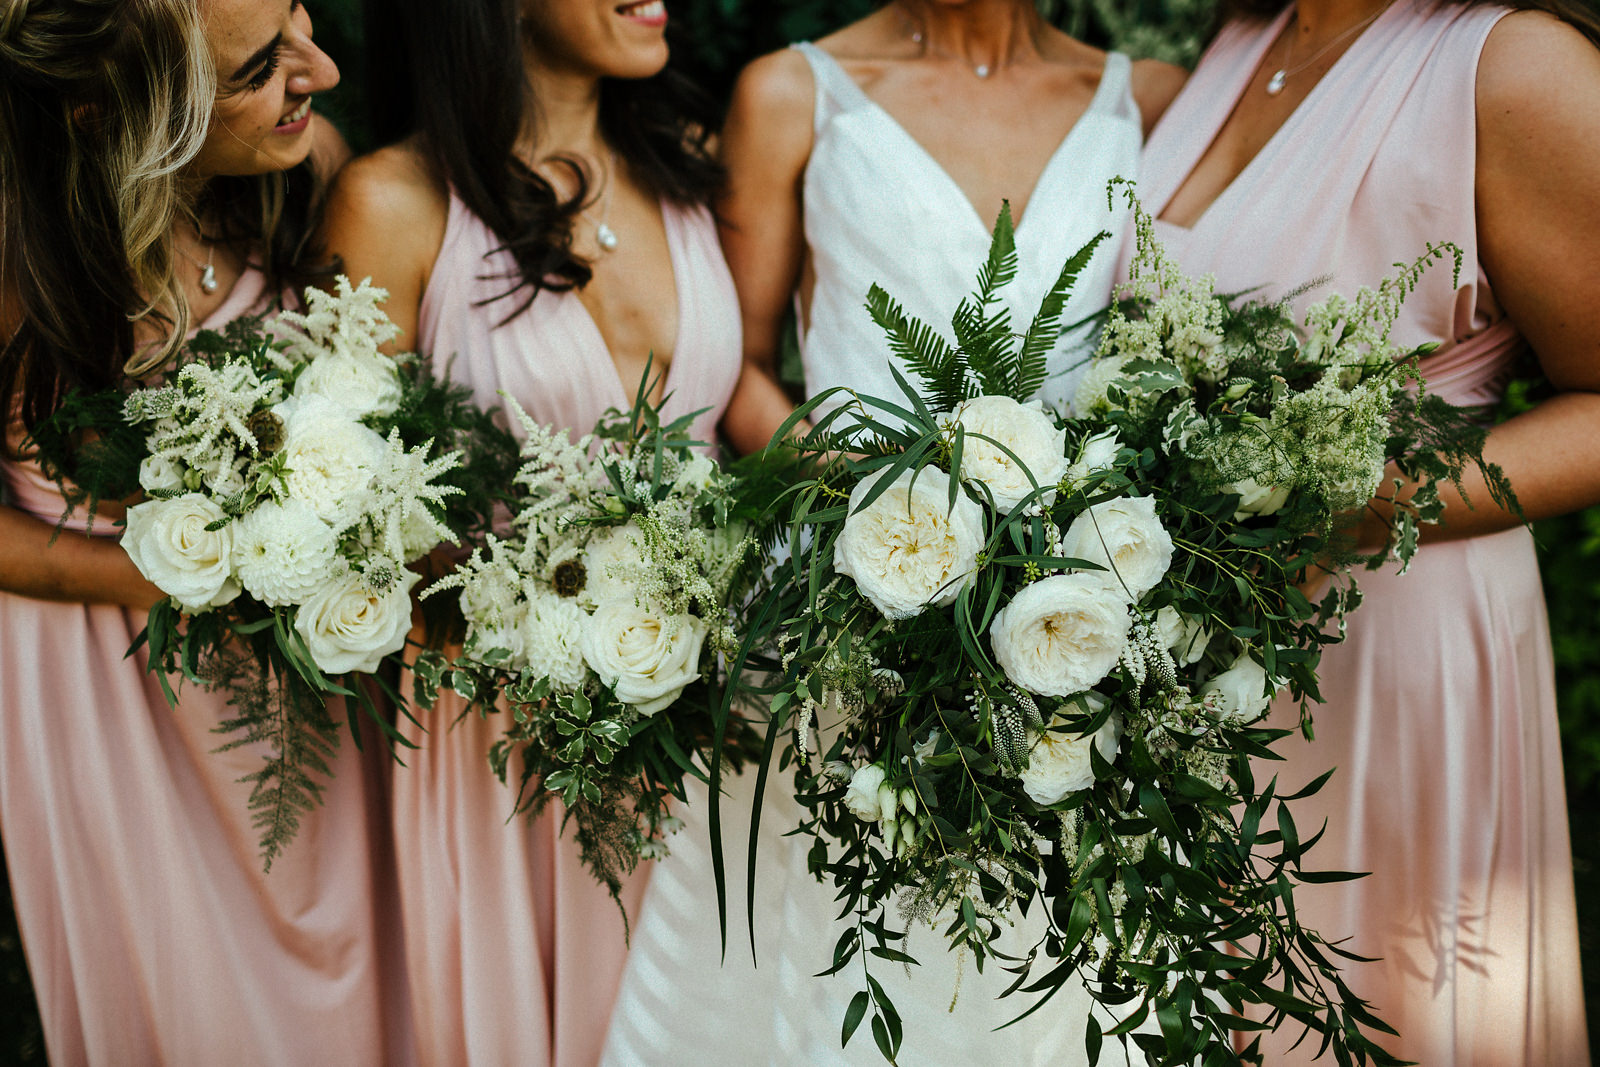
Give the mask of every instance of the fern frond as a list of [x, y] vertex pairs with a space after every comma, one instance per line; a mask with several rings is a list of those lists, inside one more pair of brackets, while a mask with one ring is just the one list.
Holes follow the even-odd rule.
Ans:
[[1046, 378], [1048, 357], [1058, 340], [1061, 332], [1061, 316], [1080, 275], [1091, 260], [1099, 245], [1111, 235], [1102, 230], [1068, 259], [1052, 288], [1045, 296], [1024, 338], [1006, 393], [1019, 401], [1026, 400], [1041, 388]]
[[907, 315], [902, 306], [876, 284], [869, 290], [866, 306], [873, 319], [887, 334], [891, 352], [903, 361], [908, 371], [922, 381], [932, 405], [939, 410], [948, 410], [966, 398], [966, 370], [957, 350], [935, 330], [914, 317]]
[[979, 270], [974, 300], [981, 309], [993, 302], [995, 292], [1011, 282], [1015, 277], [1018, 267], [1014, 228], [1008, 200], [1002, 202], [1002, 208], [992, 233], [988, 258]]

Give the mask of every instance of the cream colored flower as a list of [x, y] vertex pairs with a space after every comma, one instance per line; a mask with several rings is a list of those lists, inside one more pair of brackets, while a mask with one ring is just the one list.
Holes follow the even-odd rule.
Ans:
[[326, 581], [336, 559], [337, 541], [334, 531], [309, 505], [292, 499], [280, 504], [267, 499], [236, 523], [235, 541], [238, 577], [248, 592], [267, 606], [286, 606], [304, 601]]
[[1158, 584], [1171, 565], [1174, 549], [1171, 539], [1156, 515], [1154, 499], [1149, 497], [1126, 497], [1103, 502], [1082, 513], [1075, 519], [1063, 538], [1062, 551], [1066, 556], [1101, 564], [1110, 573], [1098, 572], [1104, 578], [1124, 587], [1131, 598], [1137, 601]]
[[1078, 458], [1065, 470], [1065, 479], [1074, 486], [1081, 486], [1092, 475], [1111, 468], [1122, 444], [1115, 431], [1105, 431], [1088, 438], [1080, 448]]
[[391, 414], [398, 408], [401, 397], [401, 386], [396, 366], [392, 360], [378, 353], [363, 354], [334, 352], [315, 356], [296, 380], [294, 394], [297, 398], [319, 396], [339, 404], [355, 418]]
[[[949, 419], [965, 428], [960, 471], [962, 480], [985, 484], [999, 512], [1008, 513], [1038, 488], [1051, 489], [1059, 481], [1068, 464], [1065, 455], [1066, 430], [1057, 426], [1038, 401], [1023, 405], [1007, 396], [989, 395], [968, 400], [957, 406]], [[1001, 444], [1016, 457], [1002, 450]], [[1054, 499], [1052, 492], [1043, 499]]]
[[621, 597], [600, 604], [584, 629], [581, 648], [586, 662], [623, 703], [633, 706], [640, 714], [649, 715], [667, 708], [699, 674], [699, 657], [708, 632], [705, 622], [691, 615], [662, 615], [653, 605], [637, 603], [632, 597]]
[[368, 492], [372, 477], [384, 459], [387, 444], [380, 435], [356, 421], [344, 408], [324, 397], [310, 396], [285, 402], [274, 409], [285, 422], [285, 442], [281, 452], [286, 466], [285, 483], [288, 497], [308, 503], [324, 521], [335, 524], [360, 507]]
[[1235, 520], [1242, 520], [1258, 515], [1264, 516], [1274, 514], [1284, 506], [1290, 494], [1290, 488], [1282, 486], [1264, 486], [1252, 478], [1247, 477], [1221, 487], [1224, 493], [1236, 493], [1241, 497], [1234, 515]]
[[[1065, 731], [1066, 718], [1059, 715], [1053, 717], [1046, 730], [1038, 734], [1030, 750], [1028, 765], [1019, 776], [1024, 790], [1035, 803], [1045, 806], [1055, 804], [1093, 785], [1095, 778], [1090, 751], [1097, 749], [1103, 759], [1109, 762], [1116, 758], [1121, 734], [1121, 716], [1114, 712], [1098, 730], [1089, 735], [1075, 735]], [[1091, 704], [1103, 705], [1105, 700], [1092, 693]]]
[[948, 506], [947, 475], [932, 465], [915, 472], [903, 471], [872, 504], [862, 509], [861, 501], [888, 472], [861, 481], [851, 494], [848, 514], [835, 546], [835, 570], [854, 579], [863, 595], [888, 618], [910, 618], [928, 607], [951, 604], [973, 571], [984, 539], [982, 508], [963, 493], [958, 494], [953, 509]]
[[630, 521], [621, 525], [596, 532], [585, 549], [583, 559], [586, 581], [582, 596], [585, 602], [596, 606], [610, 600], [622, 598], [633, 599], [637, 597], [637, 577], [643, 558], [644, 534], [635, 522]]
[[1226, 670], [1210, 679], [1202, 689], [1202, 697], [1212, 696], [1222, 704], [1222, 715], [1237, 722], [1246, 723], [1255, 721], [1265, 713], [1275, 693], [1264, 668], [1246, 652], [1240, 654]]
[[122, 545], [142, 575], [190, 612], [200, 612], [227, 603], [239, 594], [241, 587], [233, 575], [233, 524], [212, 530], [206, 528], [226, 518], [220, 508], [203, 494], [192, 493], [170, 499], [146, 501], [128, 509]]
[[299, 608], [294, 622], [319, 670], [335, 675], [352, 672], [371, 673], [377, 669], [384, 657], [402, 649], [411, 624], [410, 590], [421, 576], [400, 568], [398, 580], [383, 594], [371, 589], [361, 575], [349, 570], [328, 581]]
[[1169, 605], [1161, 608], [1156, 615], [1155, 624], [1158, 640], [1172, 653], [1177, 666], [1187, 666], [1197, 662], [1204, 654], [1212, 635], [1202, 620], [1182, 615], [1176, 608]]
[[1068, 696], [1085, 691], [1105, 677], [1115, 666], [1123, 652], [1132, 623], [1125, 593], [1096, 574], [1081, 573], [1048, 577], [1023, 588], [996, 615], [989, 634], [996, 660], [1012, 682], [1042, 696]]

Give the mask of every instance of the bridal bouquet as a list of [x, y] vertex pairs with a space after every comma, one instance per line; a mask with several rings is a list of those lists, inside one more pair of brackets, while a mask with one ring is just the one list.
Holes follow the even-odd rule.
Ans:
[[[1285, 688], [1304, 705], [1315, 697], [1317, 656], [1357, 597], [1343, 584], [1313, 605], [1300, 588], [1313, 564], [1346, 571], [1356, 553], [1340, 546], [1339, 518], [1377, 494], [1389, 461], [1422, 481], [1394, 524], [1402, 557], [1415, 547], [1415, 523], [1439, 512], [1434, 484], [1481, 460], [1482, 431], [1421, 393], [1414, 358], [1386, 341], [1400, 301], [1438, 249], [1373, 292], [1324, 301], [1297, 323], [1286, 305], [1225, 299], [1167, 262], [1142, 213], [1131, 300], [1113, 311], [1069, 419], [1029, 399], [1041, 384], [1067, 292], [1095, 245], [1074, 256], [1019, 342], [995, 294], [1016, 272], [1009, 216], [1002, 214], [975, 296], [956, 309], [949, 342], [874, 287], [867, 304], [897, 358], [923, 385], [896, 399], [865, 397], [824, 417], [800, 445], [826, 467], [796, 489], [789, 508], [795, 554], [773, 594], [773, 717], [793, 722], [797, 793], [806, 808], [812, 872], [832, 880], [850, 924], [838, 940], [832, 974], [856, 962], [866, 977], [843, 1022], [846, 1043], [868, 1014], [879, 1049], [892, 1061], [903, 1037], [899, 1016], [870, 971], [874, 959], [909, 966], [903, 939], [915, 921], [943, 928], [952, 949], [1015, 973], [1010, 989], [1048, 998], [1074, 975], [1123, 1021], [1106, 1029], [1090, 1017], [1085, 1038], [1092, 1063], [1109, 1035], [1140, 1046], [1152, 1063], [1239, 1063], [1233, 1035], [1293, 1019], [1317, 1031], [1339, 1061], [1395, 1062], [1366, 1033], [1387, 1029], [1339, 978], [1337, 949], [1296, 920], [1294, 884], [1347, 878], [1303, 866], [1315, 837], [1295, 826], [1291, 801], [1254, 772], [1286, 733], [1260, 722], [1274, 694]], [[1047, 926], [1038, 943], [1007, 956], [994, 941], [1016, 913], [1038, 910]]]
[[411, 623], [411, 590], [420, 577], [407, 567], [439, 545], [487, 524], [494, 470], [515, 445], [459, 391], [431, 379], [414, 360], [396, 361], [378, 350], [398, 332], [378, 307], [385, 291], [339, 278], [335, 295], [308, 289], [304, 314], [285, 310], [268, 324], [251, 317], [197, 337], [163, 381], [122, 395], [71, 399], [42, 439], [59, 446], [62, 428], [98, 435], [73, 469], [74, 495], [94, 501], [142, 492], [145, 499], [127, 509], [122, 545], [142, 574], [169, 596], [152, 609], [145, 633], [151, 664], [171, 704], [178, 704], [169, 674], [228, 692], [238, 714], [217, 729], [235, 735], [223, 748], [265, 743], [274, 754], [247, 780], [267, 866], [292, 837], [301, 813], [316, 804], [339, 731], [325, 704], [331, 694], [349, 698], [352, 734], [356, 704], [392, 732], [359, 676], [371, 676], [404, 645]]
[[638, 861], [667, 856], [667, 838], [683, 824], [669, 810], [671, 797], [682, 799], [685, 774], [705, 778], [715, 750], [737, 764], [749, 746], [749, 729], [730, 719], [721, 657], [737, 655], [743, 639], [734, 610], [763, 573], [757, 535], [765, 510], [739, 480], [719, 468], [687, 435], [692, 415], [664, 425], [643, 387], [632, 412], [609, 411], [591, 433], [571, 442], [568, 432], [537, 424], [512, 403], [525, 432], [515, 514], [508, 536], [490, 536], [462, 567], [423, 594], [458, 588], [467, 627], [463, 654], [450, 664], [433, 655], [416, 664], [419, 699], [430, 702], [441, 684], [452, 688], [487, 715], [498, 704], [510, 708], [507, 734], [491, 751], [490, 764], [503, 781], [514, 775], [519, 782], [518, 809], [535, 815], [557, 796], [574, 822], [583, 860], [614, 895]]

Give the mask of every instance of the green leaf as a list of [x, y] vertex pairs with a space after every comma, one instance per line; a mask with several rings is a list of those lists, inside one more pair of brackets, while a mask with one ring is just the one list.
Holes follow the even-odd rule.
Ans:
[[861, 990], [854, 995], [847, 1010], [841, 1031], [841, 1048], [847, 1046], [864, 1017], [869, 1003], [869, 993], [865, 990]]

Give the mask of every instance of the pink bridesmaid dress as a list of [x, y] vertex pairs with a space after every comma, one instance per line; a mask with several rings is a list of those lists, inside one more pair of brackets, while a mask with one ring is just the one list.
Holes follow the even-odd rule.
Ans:
[[[231, 714], [223, 696], [185, 685], [177, 708], [170, 709], [142, 654], [125, 658], [145, 616], [116, 606], [46, 602], [0, 592], [0, 824], [18, 918], [52, 1064], [296, 1067], [312, 1063], [385, 1065], [411, 1062], [395, 908], [385, 904], [387, 840], [383, 749], [370, 743], [364, 756], [344, 737], [319, 809], [304, 818], [297, 837], [264, 874], [241, 777], [260, 766], [261, 749], [214, 750], [225, 740], [213, 728]], [[31, 463], [0, 459], [6, 503], [53, 524], [65, 507], [57, 488]], [[207, 326], [264, 308], [263, 278], [248, 272]], [[117, 536], [112, 518], [101, 514], [94, 526], [96, 536]], [[74, 515], [67, 529], [81, 532], [84, 517]]]
[[[1346, 978], [1401, 1035], [1389, 1051], [1431, 1067], [1570, 1067], [1589, 1063], [1548, 625], [1531, 534], [1520, 528], [1497, 534], [1424, 546], [1404, 577], [1391, 568], [1359, 576], [1367, 599], [1350, 621], [1347, 640], [1322, 657], [1323, 705], [1314, 708], [1316, 740], [1283, 743], [1288, 762], [1261, 768], [1289, 791], [1335, 765], [1339, 769], [1321, 793], [1295, 808], [1303, 834], [1327, 821], [1327, 836], [1309, 855], [1314, 867], [1373, 872], [1356, 882], [1296, 889], [1303, 923], [1380, 962], [1347, 965]], [[1432, 391], [1459, 405], [1495, 404], [1522, 340], [1497, 306], [1479, 262], [1474, 209], [1475, 78], [1481, 48], [1504, 8], [1420, 5], [1400, 0], [1372, 24], [1191, 230], [1159, 222], [1158, 236], [1188, 272], [1214, 272], [1221, 292], [1257, 287], [1269, 298], [1319, 278], [1329, 282], [1295, 301], [1302, 307], [1330, 291], [1353, 295], [1419, 255], [1428, 241], [1453, 241], [1466, 253], [1459, 289], [1447, 263], [1433, 267], [1405, 305], [1394, 336], [1406, 346], [1443, 342], [1422, 365]], [[1222, 32], [1146, 146], [1143, 189], [1146, 206], [1159, 215], [1212, 141], [1288, 18], [1287, 12], [1269, 22], [1235, 22]], [[1309, 1063], [1316, 1041], [1288, 1052], [1299, 1031], [1284, 1031], [1267, 1042], [1266, 1064]], [[1277, 724], [1294, 726], [1296, 710], [1279, 703]]]
[[[580, 861], [572, 836], [561, 833], [558, 801], [535, 820], [513, 815], [516, 782], [502, 786], [489, 767], [488, 752], [506, 728], [502, 716], [463, 715], [461, 701], [446, 691], [437, 707], [405, 727], [420, 747], [394, 775], [394, 829], [420, 1058], [424, 1064], [538, 1067], [592, 1067], [598, 1061], [626, 957], [624, 923], [616, 904]], [[497, 237], [453, 195], [444, 240], [421, 305], [417, 346], [443, 364], [486, 407], [513, 398], [537, 421], [586, 433], [608, 408], [630, 408], [638, 385], [621, 381], [597, 326], [575, 294], [541, 292], [527, 310], [501, 325], [517, 299], [493, 300], [507, 290], [517, 268]], [[711, 442], [739, 373], [741, 336], [736, 297], [709, 212], [662, 206], [676, 285], [679, 329], [666, 382], [668, 418], [705, 409], [694, 421], [694, 439]], [[624, 886], [623, 903], [634, 921], [649, 873], [644, 864]]]

